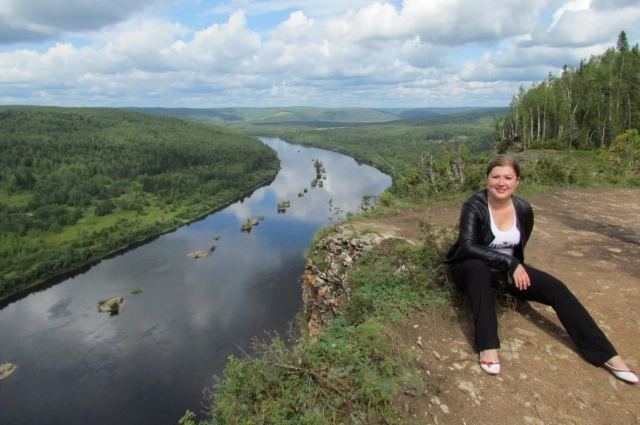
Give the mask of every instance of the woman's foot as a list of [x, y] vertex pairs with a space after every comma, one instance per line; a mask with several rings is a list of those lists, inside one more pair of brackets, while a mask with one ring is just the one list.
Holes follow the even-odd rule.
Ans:
[[633, 384], [640, 382], [640, 380], [636, 372], [628, 367], [624, 361], [620, 356], [615, 356], [606, 362], [605, 362], [603, 366], [604, 367], [613, 373], [615, 377], [626, 382]]
[[491, 375], [496, 375], [500, 373], [500, 366], [497, 349], [493, 349], [489, 350], [485, 350], [480, 352], [479, 360], [479, 364], [482, 370], [487, 373]]

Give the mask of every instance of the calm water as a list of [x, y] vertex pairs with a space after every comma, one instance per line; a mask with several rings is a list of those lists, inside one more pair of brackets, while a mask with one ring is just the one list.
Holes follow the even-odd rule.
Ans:
[[[186, 226], [117, 257], [101, 262], [87, 272], [11, 304], [0, 311], [0, 364], [9, 362], [18, 365], [18, 371], [0, 383], [0, 425], [84, 425], [175, 424], [186, 410], [201, 411], [202, 389], [212, 384], [212, 376], [220, 374], [230, 354], [240, 355], [254, 336], [262, 336], [269, 330], [284, 334], [302, 305], [299, 279], [304, 269], [303, 253], [317, 229], [329, 223], [328, 201], [344, 210], [356, 211], [364, 194], [377, 195], [392, 183], [389, 177], [368, 166], [360, 166], [352, 159], [336, 153], [291, 145], [278, 139], [262, 138], [263, 142], [276, 149], [282, 162], [282, 169], [272, 184], [256, 191], [249, 197], [196, 223]], [[96, 301], [122, 295], [127, 303], [118, 316], [97, 313]], [[314, 158], [323, 162], [327, 172], [324, 188], [311, 188], [310, 183], [315, 177]], [[196, 260], [186, 257], [189, 252], [208, 249], [214, 242], [218, 247], [211, 257]], [[261, 215], [266, 218], [248, 234], [240, 231], [241, 223]], [[292, 201], [287, 214], [277, 214], [276, 204], [283, 199]], [[137, 296], [128, 294], [133, 287], [143, 287], [143, 292]], [[306, 187], [310, 191], [301, 199], [296, 195]]]

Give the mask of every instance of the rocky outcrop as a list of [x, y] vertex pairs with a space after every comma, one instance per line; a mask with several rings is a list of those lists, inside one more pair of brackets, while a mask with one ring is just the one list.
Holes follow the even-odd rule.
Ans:
[[9, 376], [17, 369], [16, 365], [9, 363], [5, 363], [7, 364], [1, 364], [0, 367], [0, 381], [1, 381]]
[[[354, 261], [365, 252], [372, 249], [385, 239], [384, 237], [373, 233], [358, 236], [344, 227], [335, 228], [336, 232], [332, 232], [322, 237], [316, 246], [316, 249], [310, 257], [307, 262], [303, 279], [303, 299], [305, 310], [310, 316], [308, 324], [310, 335], [316, 336], [320, 327], [334, 315], [341, 315], [343, 303], [349, 296], [350, 291], [347, 284], [347, 274]], [[312, 258], [316, 258], [316, 263], [321, 264], [319, 268]]]

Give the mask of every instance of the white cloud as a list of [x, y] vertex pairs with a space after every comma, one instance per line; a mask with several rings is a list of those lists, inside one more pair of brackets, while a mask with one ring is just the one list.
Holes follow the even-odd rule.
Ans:
[[[616, 9], [595, 0], [556, 1], [492, 0], [480, 5], [476, 0], [405, 0], [402, 4], [364, 0], [355, 2], [280, 0], [228, 2], [225, 7], [232, 12], [224, 22], [210, 22], [197, 28], [179, 19], [135, 13], [161, 0], [98, 2], [75, 0], [79, 8], [75, 16], [91, 16], [101, 10], [110, 12], [83, 33], [67, 21], [71, 15], [53, 15], [50, 21], [24, 9], [21, 3], [11, 0], [0, 3], [1, 19], [13, 17], [23, 30], [36, 34], [72, 32], [83, 44], [72, 38], [40, 51], [21, 49], [0, 51], [0, 103], [52, 103], [61, 105], [216, 106], [260, 106], [307, 105], [330, 106], [410, 106], [507, 105], [518, 85], [545, 78], [550, 71], [557, 73], [563, 64], [576, 65], [580, 60], [614, 45], [619, 31], [625, 28], [632, 44], [638, 41], [640, 9], [635, 3], [618, 1]], [[287, 15], [267, 28], [252, 28], [254, 15], [287, 10]], [[198, 7], [193, 1], [176, 4]]]
[[637, 7], [638, 3], [637, 0], [591, 0], [591, 6], [596, 10], [611, 10], [629, 7]]
[[417, 36], [412, 39], [405, 42], [402, 47], [402, 56], [407, 63], [412, 66], [418, 68], [441, 67], [445, 65], [444, 60], [448, 53], [449, 49], [445, 47], [422, 42], [420, 36]]
[[336, 31], [348, 32], [350, 38], [373, 39], [388, 39], [409, 38], [419, 34], [423, 41], [446, 46], [453, 46], [468, 43], [494, 43], [506, 37], [516, 36], [527, 32], [534, 20], [553, 0], [546, 0], [534, 2], [521, 0], [491, 0], [480, 2], [473, 0], [404, 0], [402, 9], [398, 10], [388, 3], [374, 3], [355, 12], [348, 13], [336, 20], [332, 26]]
[[552, 17], [552, 22], [549, 27], [549, 31], [555, 28], [565, 12], [574, 12], [579, 11], [588, 10], [591, 2], [591, 0], [573, 0], [557, 9], [554, 13]]
[[541, 24], [537, 24], [533, 29], [529, 38], [521, 42], [521, 46], [526, 47], [540, 45], [559, 47], [587, 47], [605, 43], [615, 43], [616, 38], [620, 31], [626, 29], [634, 29], [640, 20], [640, 4], [636, 3], [631, 7], [601, 10], [591, 7], [589, 0], [574, 0], [561, 8], [554, 14], [552, 24], [547, 28]]
[[289, 18], [281, 24], [276, 27], [272, 35], [272, 40], [280, 40], [284, 42], [299, 42], [303, 40], [309, 40], [313, 33], [314, 24], [314, 20], [307, 17], [303, 11], [297, 11], [290, 14]]
[[119, 22], [155, 3], [166, 2], [171, 0], [58, 0], [3, 0], [0, 4], [0, 44], [9, 44], [23, 42], [38, 42], [55, 39], [66, 32], [94, 31]]

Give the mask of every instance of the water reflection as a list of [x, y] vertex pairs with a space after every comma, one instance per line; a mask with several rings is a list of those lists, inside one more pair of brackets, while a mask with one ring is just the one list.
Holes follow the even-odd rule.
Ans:
[[[0, 384], [0, 424], [126, 424], [175, 423], [187, 408], [199, 412], [202, 389], [211, 384], [211, 375], [220, 373], [229, 354], [239, 355], [253, 337], [268, 331], [283, 333], [302, 305], [299, 279], [304, 267], [303, 253], [317, 228], [328, 223], [328, 201], [344, 210], [356, 211], [364, 194], [377, 195], [390, 184], [390, 178], [367, 166], [359, 166], [353, 159], [334, 153], [291, 145], [277, 139], [262, 139], [277, 151], [283, 168], [270, 186], [259, 189], [246, 199], [204, 219], [165, 235], [122, 255], [100, 262], [88, 271], [42, 291], [34, 293], [0, 310], [0, 363], [10, 362], [19, 365], [18, 371]], [[127, 304], [119, 315], [113, 317], [97, 313], [96, 301], [124, 295]], [[312, 159], [319, 159], [327, 169], [324, 188], [311, 188], [310, 183], [316, 177]], [[218, 246], [212, 256], [197, 261], [186, 256], [189, 252], [208, 249], [214, 243]], [[260, 215], [266, 218], [249, 233], [240, 232], [241, 224]], [[277, 214], [277, 202], [291, 200], [291, 206], [285, 214]], [[130, 295], [129, 291], [136, 287], [144, 288], [140, 295]], [[305, 188], [309, 189], [302, 199], [296, 195]]]

